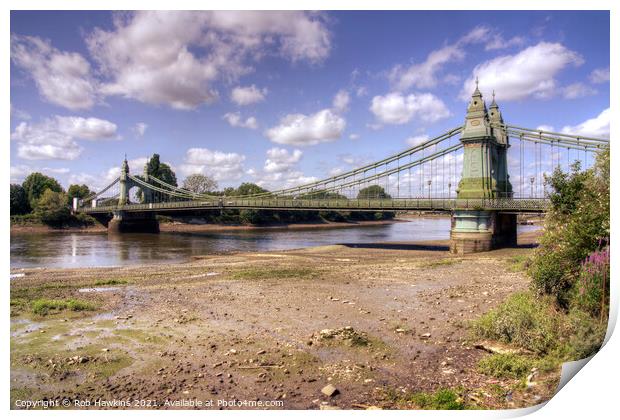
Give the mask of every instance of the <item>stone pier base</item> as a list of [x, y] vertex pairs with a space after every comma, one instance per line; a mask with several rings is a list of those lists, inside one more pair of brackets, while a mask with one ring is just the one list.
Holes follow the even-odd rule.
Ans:
[[517, 242], [517, 226], [515, 214], [505, 214], [489, 211], [474, 211], [456, 210], [452, 217], [452, 225], [450, 237], [450, 252], [457, 254], [463, 254], [488, 251], [494, 249], [504, 247], [515, 246]]
[[108, 233], [159, 233], [159, 223], [153, 213], [138, 213], [114, 212], [114, 216], [108, 223]]

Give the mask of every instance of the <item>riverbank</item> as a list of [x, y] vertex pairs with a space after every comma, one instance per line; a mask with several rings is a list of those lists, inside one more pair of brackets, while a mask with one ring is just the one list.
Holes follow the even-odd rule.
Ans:
[[[407, 220], [396, 218], [391, 220], [369, 221], [359, 221], [337, 222], [325, 221], [301, 223], [281, 224], [251, 225], [202, 224], [192, 224], [177, 222], [160, 222], [160, 231], [173, 233], [182, 232], [186, 233], [199, 232], [253, 231], [268, 230], [301, 230], [316, 229], [345, 228], [365, 226], [375, 226], [384, 225], [406, 221]], [[107, 232], [107, 228], [99, 223], [92, 226], [82, 227], [54, 228], [41, 224], [31, 224], [11, 225], [10, 230], [10, 234], [31, 234], [54, 233], [94, 233]], [[413, 216], [416, 217], [427, 217], [425, 216]], [[413, 218], [408, 215], [407, 218]]]
[[[491, 378], [480, 373], [476, 364], [487, 353], [471, 342], [467, 323], [501, 302], [508, 295], [527, 288], [528, 277], [514, 268], [514, 260], [529, 255], [539, 233], [533, 232], [520, 235], [520, 247], [460, 257], [449, 254], [446, 241], [317, 247], [298, 250], [199, 257], [183, 264], [92, 269], [32, 269], [12, 270], [17, 276], [11, 280], [11, 399], [65, 398], [90, 400], [149, 399], [166, 408], [165, 401], [200, 400], [280, 401], [288, 409], [351, 408], [415, 408], [417, 403], [401, 398], [413, 392], [433, 392], [440, 388], [460, 390], [470, 408], [511, 408], [536, 404], [552, 396], [558, 374], [538, 379], [536, 385], [527, 389], [517, 380]], [[320, 391], [329, 383], [339, 390], [330, 398]]]

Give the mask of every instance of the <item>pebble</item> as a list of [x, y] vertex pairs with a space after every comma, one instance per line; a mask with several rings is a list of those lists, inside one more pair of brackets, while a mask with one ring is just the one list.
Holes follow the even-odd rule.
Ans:
[[331, 384], [328, 384], [320, 390], [325, 395], [329, 397], [331, 397], [336, 395], [340, 392], [339, 391], [336, 387]]

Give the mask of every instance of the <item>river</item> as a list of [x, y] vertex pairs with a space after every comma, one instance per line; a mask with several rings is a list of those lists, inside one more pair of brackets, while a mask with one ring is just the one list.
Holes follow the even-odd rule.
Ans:
[[[70, 268], [172, 263], [184, 261], [193, 256], [236, 251], [264, 251], [292, 249], [335, 244], [365, 244], [369, 243], [441, 240], [449, 238], [450, 218], [416, 218], [406, 222], [381, 225], [298, 230], [292, 229], [241, 230], [213, 232], [109, 235], [105, 233], [69, 233], [11, 234], [10, 253], [11, 268], [44, 267]], [[519, 226], [519, 232], [538, 228], [535, 226]]]

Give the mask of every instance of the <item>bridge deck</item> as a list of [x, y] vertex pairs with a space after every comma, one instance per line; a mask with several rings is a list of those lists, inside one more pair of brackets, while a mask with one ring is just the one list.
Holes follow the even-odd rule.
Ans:
[[122, 206], [112, 205], [92, 207], [81, 207], [77, 211], [92, 214], [117, 211], [136, 212], [156, 212], [225, 209], [290, 210], [378, 211], [433, 210], [443, 211], [462, 210], [489, 210], [513, 212], [545, 212], [550, 205], [548, 199], [521, 199], [509, 198], [487, 199], [369, 199], [332, 200], [326, 199], [319, 200], [270, 198], [258, 199], [228, 199], [224, 197], [222, 200], [174, 201], [154, 203], [130, 204]]

